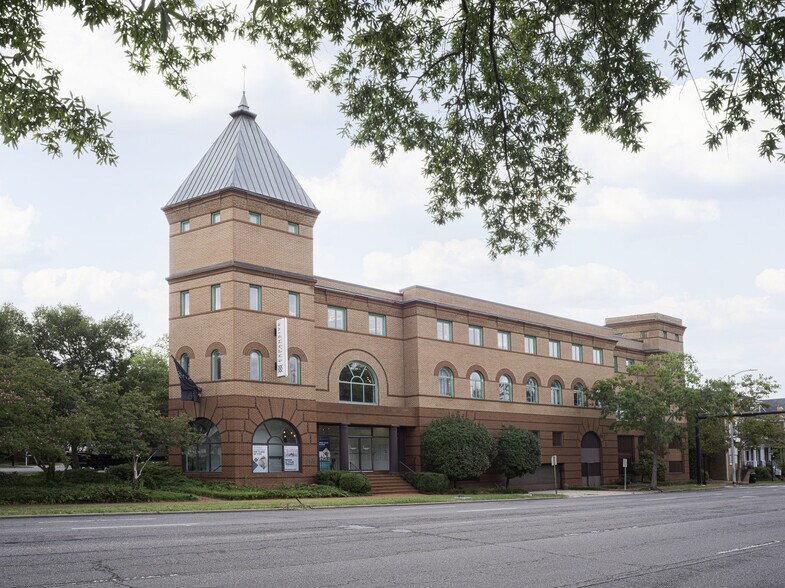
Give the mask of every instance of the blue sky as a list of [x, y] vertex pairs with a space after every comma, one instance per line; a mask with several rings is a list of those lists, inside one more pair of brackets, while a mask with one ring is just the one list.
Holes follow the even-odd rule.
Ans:
[[243, 65], [247, 66], [247, 97], [260, 125], [322, 212], [315, 229], [315, 270], [318, 275], [393, 290], [419, 284], [600, 324], [605, 317], [656, 311], [681, 318], [686, 326], [685, 349], [695, 356], [705, 376], [719, 377], [752, 367], [785, 383], [785, 364], [779, 355], [785, 346], [785, 239], [782, 228], [785, 215], [785, 165], [759, 160], [756, 134], [738, 137], [713, 154], [703, 147], [706, 124], [693, 87], [675, 86], [664, 100], [646, 106], [650, 128], [643, 153], [629, 154], [603, 138], [574, 133], [571, 155], [594, 176], [568, 212], [573, 221], [565, 230], [555, 250], [537, 256], [488, 259], [479, 216], [469, 211], [462, 220], [442, 228], [431, 224], [426, 213], [427, 185], [420, 175], [420, 157], [415, 153], [395, 155], [383, 169], [372, 165], [368, 151], [353, 148], [337, 133], [342, 124], [333, 96], [313, 94], [265, 49], [234, 41], [218, 50], [216, 61], [199, 68], [190, 78], [195, 97], [190, 103], [173, 95], [154, 75], [142, 77], [130, 72], [110, 35], [77, 27], [66, 14], [47, 15], [47, 53], [63, 74], [63, 87], [110, 112], [119, 161], [116, 167], [98, 166], [90, 156], [50, 159], [37, 145], [25, 142], [16, 150], [0, 146], [0, 299], [29, 312], [39, 304], [78, 303], [97, 318], [119, 310], [133, 314], [151, 342], [167, 330], [167, 226], [161, 208], [225, 126], [242, 93]]

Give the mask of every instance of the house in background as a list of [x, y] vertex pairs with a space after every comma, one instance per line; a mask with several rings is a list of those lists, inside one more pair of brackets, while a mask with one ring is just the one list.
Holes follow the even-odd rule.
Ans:
[[[204, 441], [184, 453], [172, 452], [170, 462], [193, 476], [224, 478], [243, 484], [264, 486], [312, 482], [318, 470], [336, 469], [389, 474], [421, 469], [420, 437], [432, 419], [459, 413], [484, 424], [494, 436], [506, 424], [536, 432], [542, 449], [543, 466], [537, 473], [513, 482], [528, 488], [553, 487], [552, 455], [557, 456], [561, 486], [592, 486], [619, 480], [622, 460], [636, 461], [642, 437], [634, 434], [617, 435], [600, 411], [586, 402], [586, 389], [654, 353], [682, 352], [684, 328], [680, 319], [656, 313], [611, 318], [597, 325], [416, 285], [392, 292], [313, 275], [314, 230], [320, 212], [261, 130], [243, 97], [229, 124], [164, 208], [169, 227], [169, 301], [171, 353], [204, 391], [199, 402], [182, 398], [175, 366], [170, 369], [170, 414], [188, 414]], [[687, 452], [673, 446], [667, 456], [667, 479], [687, 479]]]

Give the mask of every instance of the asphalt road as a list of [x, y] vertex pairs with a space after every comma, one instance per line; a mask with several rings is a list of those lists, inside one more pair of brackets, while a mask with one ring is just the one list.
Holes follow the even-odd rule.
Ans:
[[553, 500], [223, 513], [44, 517], [0, 519], [0, 587], [44, 586], [55, 587], [110, 585], [148, 588], [254, 586], [285, 587], [452, 586], [492, 587], [657, 586], [785, 586], [785, 487], [760, 486], [696, 492], [610, 496]]

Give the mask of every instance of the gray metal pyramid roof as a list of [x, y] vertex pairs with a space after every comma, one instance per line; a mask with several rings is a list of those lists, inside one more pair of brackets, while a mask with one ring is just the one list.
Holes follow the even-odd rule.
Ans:
[[232, 120], [168, 202], [164, 208], [226, 189], [233, 188], [307, 208], [318, 210], [255, 121], [256, 115], [249, 110], [244, 93], [237, 110], [231, 113]]

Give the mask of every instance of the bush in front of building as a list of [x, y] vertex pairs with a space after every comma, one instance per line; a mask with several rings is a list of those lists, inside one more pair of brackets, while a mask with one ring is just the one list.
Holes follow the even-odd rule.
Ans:
[[511, 426], [503, 426], [497, 440], [497, 454], [494, 463], [494, 469], [505, 476], [505, 488], [509, 488], [510, 479], [528, 473], [534, 473], [540, 464], [541, 458], [541, 452], [539, 442], [536, 436], [530, 431]]
[[432, 472], [407, 472], [406, 480], [418, 490], [416, 491], [426, 494], [440, 494], [449, 491], [450, 482], [448, 478], [443, 474]]
[[336, 470], [326, 470], [324, 471], [319, 471], [316, 476], [316, 484], [322, 485], [333, 486], [350, 493], [359, 494], [363, 494], [368, 493], [371, 489], [371, 483], [364, 475], [355, 472]]
[[766, 466], [756, 466], [754, 469], [758, 481], [772, 481], [772, 473], [770, 468]]
[[[641, 481], [650, 481], [652, 468], [652, 458], [653, 452], [649, 450], [644, 450], [640, 452], [639, 461], [634, 464], [635, 473], [640, 476]], [[667, 466], [663, 456], [658, 456], [657, 469], [657, 482], [664, 482]]]
[[90, 503], [117, 503], [161, 501], [165, 500], [174, 501], [197, 500], [194, 495], [183, 492], [175, 492], [155, 491], [126, 484], [72, 484], [74, 485], [5, 488], [0, 496], [0, 504], [67, 504]]
[[496, 443], [486, 428], [481, 424], [461, 416], [448, 416], [433, 420], [425, 429], [421, 443], [423, 464], [426, 470], [443, 474], [455, 485], [460, 480], [479, 477], [489, 469], [496, 454]]
[[[189, 484], [192, 481], [179, 470], [172, 467], [165, 463], [151, 462], [146, 465], [144, 471], [144, 476], [138, 479], [140, 484], [149, 489], [157, 489], [175, 487]], [[107, 467], [105, 475], [109, 478], [125, 482], [133, 482], [133, 469], [131, 464], [121, 464]], [[100, 476], [100, 472], [95, 472]]]

